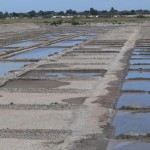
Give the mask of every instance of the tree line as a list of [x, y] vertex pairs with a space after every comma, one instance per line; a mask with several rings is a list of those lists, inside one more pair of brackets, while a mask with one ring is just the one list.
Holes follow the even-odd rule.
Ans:
[[0, 19], [10, 18], [12, 17], [17, 18], [15, 17], [20, 18], [31, 18], [36, 17], [49, 18], [53, 16], [66, 16], [70, 15], [74, 16], [83, 15], [88, 17], [90, 15], [96, 15], [100, 17], [113, 17], [115, 15], [123, 16], [126, 15], [137, 15], [141, 16], [143, 15], [150, 14], [150, 10], [127, 10], [119, 11], [115, 9], [113, 7], [108, 11], [109, 10], [104, 10], [100, 11], [93, 8], [90, 8], [90, 10], [87, 10], [80, 12], [70, 9], [65, 11], [61, 11], [57, 12], [53, 11], [43, 11], [41, 10], [37, 12], [33, 10], [25, 13], [20, 13], [14, 12], [10, 13], [6, 12], [0, 12]]

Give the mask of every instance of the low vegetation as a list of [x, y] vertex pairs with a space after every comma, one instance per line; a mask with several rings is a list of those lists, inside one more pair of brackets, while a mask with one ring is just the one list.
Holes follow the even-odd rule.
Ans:
[[100, 17], [111, 17], [115, 15], [121, 16], [128, 15], [126, 16], [131, 15], [150, 15], [150, 11], [148, 10], [129, 10], [119, 11], [115, 9], [112, 7], [109, 11], [105, 10], [100, 11], [93, 8], [90, 8], [90, 10], [86, 10], [81, 12], [78, 12], [74, 10], [70, 9], [65, 12], [63, 11], [58, 12], [52, 11], [42, 11], [42, 10], [38, 12], [36, 12], [33, 10], [29, 12], [25, 13], [18, 13], [14, 12], [10, 13], [6, 12], [0, 12], [0, 17], [1, 19], [12, 18], [33, 18], [37, 17], [42, 18], [50, 18], [54, 16], [70, 16], [70, 15], [74, 17], [83, 16], [89, 17], [90, 15], [94, 15]]
[[73, 21], [73, 19], [60, 19], [62, 20], [55, 18], [57, 19], [47, 18], [31, 18], [33, 19], [29, 18], [23, 19], [18, 18], [12, 19], [0, 19], [0, 24], [4, 24], [19, 23], [30, 23], [41, 24], [45, 23], [43, 24], [55, 25], [59, 25], [63, 23], [68, 23], [74, 25], [78, 25], [78, 24], [82, 25], [83, 24], [96, 23], [100, 22], [101, 23], [111, 23], [116, 24], [133, 23], [142, 23], [147, 21], [150, 22], [150, 17], [134, 17], [130, 18], [124, 17], [118, 17], [116, 18], [78, 18]]
[[142, 23], [146, 21], [150, 21], [150, 11], [148, 10], [139, 10], [123, 11], [119, 11], [113, 8], [110, 9], [110, 11], [105, 10], [101, 11], [95, 10], [94, 8], [90, 8], [92, 9], [86, 11], [80, 12], [75, 11], [71, 9], [67, 10], [66, 12], [60, 11], [61, 12], [47, 11], [40, 11], [38, 12], [32, 11], [25, 13], [14, 13], [16, 12], [11, 13], [5, 12], [6, 13], [0, 12], [0, 24], [19, 23], [26, 23], [26, 22], [30, 23], [34, 23], [38, 24], [43, 23], [51, 25], [56, 25], [54, 26], [60, 25], [63, 23], [69, 23], [73, 25], [80, 25], [88, 23], [100, 22], [118, 24], [122, 24], [127, 22], [128, 23], [132, 22], [137, 23]]

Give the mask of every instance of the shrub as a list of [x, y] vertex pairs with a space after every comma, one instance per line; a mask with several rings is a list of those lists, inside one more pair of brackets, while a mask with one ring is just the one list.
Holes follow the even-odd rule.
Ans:
[[59, 21], [54, 21], [50, 24], [52, 25], [56, 25], [54, 26], [62, 24], [62, 20], [57, 20]]
[[72, 25], [79, 25], [81, 24], [77, 21], [75, 20], [72, 20]]

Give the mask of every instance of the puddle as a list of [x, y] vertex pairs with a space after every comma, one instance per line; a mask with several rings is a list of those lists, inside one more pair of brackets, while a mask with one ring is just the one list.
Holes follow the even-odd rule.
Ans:
[[131, 58], [134, 59], [150, 59], [150, 55], [132, 55]]
[[21, 42], [13, 44], [6, 46], [7, 47], [24, 47], [31, 46], [37, 44], [38, 44], [38, 42], [32, 41], [24, 41], [26, 42]]
[[50, 45], [53, 46], [76, 46], [74, 45], [79, 44], [83, 42], [84, 41], [72, 41], [66, 40], [68, 41], [63, 41]]
[[76, 98], [73, 98], [61, 100], [64, 102], [71, 104], [78, 105], [82, 105], [83, 104], [87, 97], [80, 97]]
[[135, 48], [133, 52], [143, 51], [143, 49], [141, 48]]
[[150, 49], [147, 49], [135, 48], [134, 52], [150, 52]]
[[137, 55], [150, 55], [150, 52], [145, 51], [147, 52], [141, 51], [135, 51], [137, 52], [132, 52], [132, 54]]
[[0, 52], [7, 51], [11, 50], [10, 49], [6, 49], [2, 48], [1, 50], [0, 48]]
[[55, 40], [60, 38], [61, 37], [51, 36], [47, 36], [49, 37], [45, 37], [50, 40]]
[[63, 36], [67, 36], [75, 34], [76, 33], [69, 32], [67, 33], [63, 33], [59, 35]]
[[141, 78], [146, 79], [150, 79], [150, 72], [138, 71], [129, 71], [128, 74], [125, 79], [138, 79], [136, 78], [140, 79], [138, 78], [143, 79]]
[[122, 142], [120, 143], [119, 143], [112, 147], [111, 149], [111, 147], [107, 150], [150, 150], [150, 143], [142, 142]]
[[133, 91], [150, 91], [150, 81], [143, 81], [135, 80], [137, 81], [133, 80], [135, 81], [125, 81], [123, 85], [122, 90]]
[[20, 69], [21, 68], [25, 66], [23, 65], [27, 65], [32, 63], [26, 62], [0, 62], [0, 69], [1, 67], [0, 72], [0, 77], [2, 77], [9, 73], [11, 71]]
[[23, 53], [18, 54], [12, 57], [9, 58], [12, 59], [33, 59], [31, 58], [38, 59], [47, 58], [48, 56], [54, 54], [54, 53], [59, 52], [65, 49], [61, 48], [38, 48], [36, 49], [32, 49], [34, 50], [27, 51]]
[[123, 94], [120, 98], [118, 102], [116, 107], [118, 108], [116, 109], [121, 109], [123, 107], [132, 107], [130, 106], [139, 107], [150, 107], [150, 94]]
[[150, 65], [130, 65], [130, 69], [150, 69]]
[[88, 40], [94, 38], [93, 36], [78, 36], [80, 37], [76, 37], [71, 40]]
[[143, 60], [139, 59], [140, 60], [130, 60], [130, 64], [132, 65], [137, 64], [150, 64], [150, 59], [145, 60], [147, 59]]
[[150, 112], [144, 113], [128, 112], [118, 112], [114, 120], [113, 125], [115, 128], [115, 136], [117, 136], [126, 134], [135, 133], [139, 134], [146, 133], [150, 133]]
[[96, 36], [98, 34], [94, 33], [90, 33], [86, 35], [90, 36]]
[[21, 77], [36, 77], [43, 78], [41, 77], [45, 78], [48, 77], [46, 78], [50, 77], [59, 78], [76, 77], [92, 77], [101, 76], [105, 73], [89, 73], [87, 72], [83, 73], [76, 71], [76, 72], [74, 71], [72, 72], [68, 70], [69, 71], [61, 71], [57, 70], [59, 71], [31, 71], [28, 73], [27, 73]]
[[35, 89], [39, 88], [43, 88], [50, 89], [59, 87], [67, 85], [69, 85], [69, 82], [64, 82], [52, 80], [35, 80], [31, 79], [33, 80], [27, 79], [29, 80], [13, 80], [6, 83], [3, 87], [6, 88], [24, 88], [28, 89], [29, 88], [35, 88]]

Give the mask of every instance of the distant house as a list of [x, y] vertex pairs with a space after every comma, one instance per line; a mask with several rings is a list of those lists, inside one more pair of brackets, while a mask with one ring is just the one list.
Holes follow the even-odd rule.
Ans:
[[66, 17], [72, 19], [70, 18], [74, 18], [74, 16], [66, 16]]
[[50, 18], [62, 18], [62, 16], [53, 16]]
[[90, 15], [89, 18], [98, 18], [100, 16], [96, 15]]
[[116, 18], [119, 16], [117, 15], [112, 16], [115, 18]]
[[80, 18], [86, 18], [86, 15], [78, 15], [75, 17]]
[[63, 19], [66, 18], [70, 18], [71, 19], [75, 17], [73, 16], [53, 16], [50, 18], [59, 18]]

